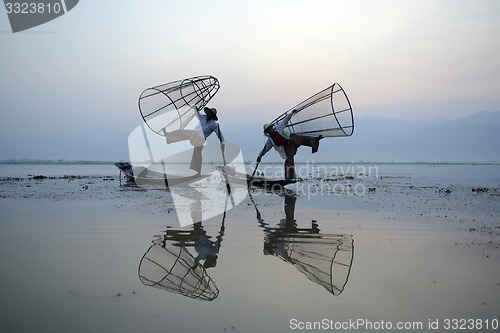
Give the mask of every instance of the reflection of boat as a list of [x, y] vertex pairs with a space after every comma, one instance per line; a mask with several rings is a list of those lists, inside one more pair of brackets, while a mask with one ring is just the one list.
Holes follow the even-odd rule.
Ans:
[[181, 177], [177, 177], [154, 171], [142, 166], [138, 167], [133, 167], [130, 163], [126, 162], [119, 162], [114, 164], [120, 171], [120, 172], [124, 174], [128, 181], [139, 183], [142, 185], [159, 185], [163, 187], [167, 184], [167, 186], [184, 185], [203, 179], [210, 175], [197, 175]]
[[226, 176], [229, 182], [233, 183], [246, 184], [249, 186], [272, 189], [275, 190], [281, 190], [287, 185], [292, 184], [298, 181], [298, 179], [275, 179], [267, 178], [259, 176], [252, 177], [248, 174], [236, 171], [235, 169], [228, 166], [225, 168], [222, 166], [217, 166], [216, 168], [221, 174]]
[[278, 257], [294, 266], [311, 281], [321, 285], [332, 294], [337, 296], [342, 293], [348, 281], [354, 256], [354, 242], [352, 235], [340, 234], [331, 234], [321, 233], [316, 221], [312, 220], [310, 228], [299, 228], [294, 217], [296, 196], [285, 195], [285, 219], [281, 219], [277, 227], [270, 227], [262, 218], [254, 202], [257, 213], [257, 220], [265, 232], [264, 255], [273, 255]]

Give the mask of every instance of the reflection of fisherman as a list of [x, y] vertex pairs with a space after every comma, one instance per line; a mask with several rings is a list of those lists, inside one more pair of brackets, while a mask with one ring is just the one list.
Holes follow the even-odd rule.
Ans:
[[205, 107], [204, 111], [206, 115], [200, 115], [198, 112], [199, 124], [202, 127], [198, 126], [194, 130], [184, 129], [177, 130], [170, 132], [166, 132], [165, 127], [163, 130], [167, 143], [168, 144], [180, 141], [189, 140], [194, 149], [190, 165], [190, 169], [194, 170], [199, 174], [201, 173], [202, 159], [202, 152], [205, 141], [214, 131], [221, 142], [221, 148], [224, 152], [225, 141], [218, 124], [217, 109]]
[[219, 252], [223, 238], [225, 229], [224, 224], [222, 224], [220, 231], [218, 235], [215, 240], [211, 240], [211, 237], [207, 235], [206, 231], [203, 228], [201, 223], [195, 223], [192, 233], [194, 240], [194, 247], [198, 255], [195, 259], [195, 263], [197, 264], [201, 261], [204, 261], [203, 266], [205, 268], [216, 267]]
[[285, 198], [285, 219], [280, 220], [279, 228], [272, 230], [274, 231], [269, 230], [269, 232], [264, 243], [264, 255], [277, 255], [286, 261], [291, 261], [285, 247], [285, 241], [281, 239], [277, 241], [277, 239], [281, 233], [294, 233], [298, 232], [297, 225], [294, 216], [296, 197], [287, 195]]
[[[190, 192], [190, 198], [195, 200], [190, 204], [190, 208], [193, 230], [189, 231], [187, 235], [187, 239], [193, 242], [195, 250], [198, 254], [195, 259], [193, 267], [199, 265], [201, 260], [203, 263], [203, 267], [206, 268], [215, 267], [217, 262], [218, 255], [221, 245], [225, 229], [224, 218], [219, 232], [215, 240], [210, 240], [213, 238], [207, 235], [207, 232], [203, 229], [202, 220], [203, 222], [201, 197], [198, 191], [192, 190], [195, 192]], [[181, 241], [181, 238], [175, 240]], [[186, 242], [185, 236], [183, 241]]]
[[290, 134], [285, 131], [285, 127], [293, 115], [299, 111], [293, 110], [283, 119], [273, 126], [269, 124], [263, 124], [264, 132], [268, 139], [265, 145], [257, 158], [257, 163], [260, 163], [262, 157], [274, 146], [274, 147], [285, 161], [284, 165], [285, 171], [285, 179], [291, 179], [295, 178], [294, 157], [299, 146], [308, 146], [312, 148], [312, 153], [318, 152], [319, 142], [324, 136], [313, 137], [294, 134]]
[[261, 218], [257, 208], [257, 218], [265, 233], [264, 248], [264, 255], [273, 255], [291, 264], [311, 281], [322, 286], [332, 294], [337, 296], [342, 293], [348, 281], [352, 265], [354, 252], [354, 246], [352, 235], [334, 234], [324, 234], [320, 232], [317, 222], [313, 219], [309, 228], [298, 227], [297, 223], [294, 218], [294, 212], [296, 197], [292, 196], [285, 196], [285, 219], [281, 219], [279, 225], [274, 228], [268, 226]]
[[[218, 297], [219, 291], [215, 283], [207, 272], [207, 268], [215, 267], [224, 232], [224, 222], [223, 220], [219, 234], [214, 241], [207, 233], [200, 222], [193, 225], [193, 229], [173, 229], [168, 226], [163, 236], [155, 236], [153, 243], [141, 259], [139, 266], [139, 277], [144, 285], [154, 287], [195, 299], [211, 301]], [[194, 248], [198, 254], [194, 253], [190, 248]]]
[[294, 217], [295, 206], [297, 197], [288, 195], [285, 198], [285, 204], [284, 208], [285, 212], [285, 219], [281, 219], [277, 228], [268, 228], [265, 242], [264, 243], [264, 255], [275, 255], [280, 257], [287, 262], [292, 262], [292, 261], [289, 255], [289, 249], [287, 249], [290, 243], [293, 243], [293, 238], [300, 238], [300, 235], [305, 234], [319, 234], [318, 226], [313, 220], [311, 228], [298, 228], [297, 223]]

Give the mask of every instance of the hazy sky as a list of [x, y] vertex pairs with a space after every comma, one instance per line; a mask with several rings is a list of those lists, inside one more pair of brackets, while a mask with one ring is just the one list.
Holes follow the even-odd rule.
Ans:
[[132, 130], [141, 120], [137, 106], [138, 95], [147, 87], [192, 76], [210, 74], [220, 79], [221, 88], [211, 104], [219, 109], [221, 121], [224, 125], [266, 122], [318, 91], [338, 81], [350, 97], [356, 116], [377, 115], [410, 119], [455, 118], [484, 110], [500, 110], [500, 1], [421, 0], [415, 1], [336, 1], [332, 0], [284, 1], [271, 0], [225, 1], [82, 0], [73, 10], [57, 19], [24, 32], [12, 34], [5, 11], [0, 13], [0, 110], [2, 115], [0, 138], [8, 140], [22, 133], [44, 135], [99, 126]]

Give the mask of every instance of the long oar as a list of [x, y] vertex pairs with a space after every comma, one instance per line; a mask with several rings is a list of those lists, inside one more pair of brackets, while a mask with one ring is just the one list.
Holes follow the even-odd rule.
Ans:
[[248, 186], [250, 187], [252, 183], [254, 177], [258, 167], [260, 163], [261, 162], [257, 160], [256, 163], [255, 167], [251, 176], [248, 180], [247, 183], [248, 181]]
[[251, 182], [252, 181], [254, 177], [258, 167], [260, 163], [258, 160], [256, 163], [256, 165], [251, 176], [249, 181]]
[[[222, 143], [221, 145], [221, 151], [223, 162], [224, 170], [223, 174], [225, 179], [227, 191], [230, 197], [231, 203], [233, 207], [235, 206], [234, 199], [232, 195], [232, 194], [229, 182], [227, 175], [227, 167], [224, 149], [222, 147]], [[220, 129], [220, 125], [218, 129], [219, 130], [219, 134], [221, 134]]]

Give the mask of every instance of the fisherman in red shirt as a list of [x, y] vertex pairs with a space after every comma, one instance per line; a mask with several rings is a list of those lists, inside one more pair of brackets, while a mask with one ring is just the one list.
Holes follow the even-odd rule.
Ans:
[[319, 142], [324, 136], [313, 137], [295, 134], [290, 134], [285, 129], [287, 124], [291, 118], [298, 110], [293, 110], [283, 119], [274, 125], [264, 124], [264, 134], [268, 136], [268, 140], [257, 158], [257, 163], [260, 163], [262, 157], [273, 147], [277, 150], [280, 155], [285, 161], [284, 167], [285, 169], [285, 179], [294, 179], [295, 177], [294, 157], [299, 146], [308, 146], [312, 148], [312, 153], [316, 153], [319, 147]]

